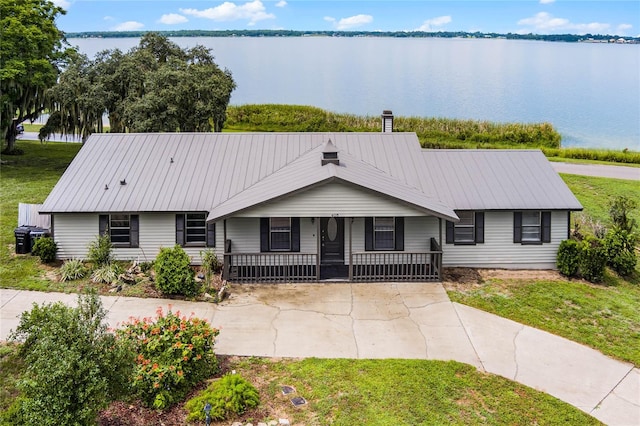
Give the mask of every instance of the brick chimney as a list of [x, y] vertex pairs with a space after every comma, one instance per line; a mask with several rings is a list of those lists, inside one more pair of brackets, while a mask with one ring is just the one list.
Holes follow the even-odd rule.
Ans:
[[393, 132], [393, 114], [391, 110], [384, 110], [381, 116], [382, 120], [382, 132], [384, 133], [389, 132]]

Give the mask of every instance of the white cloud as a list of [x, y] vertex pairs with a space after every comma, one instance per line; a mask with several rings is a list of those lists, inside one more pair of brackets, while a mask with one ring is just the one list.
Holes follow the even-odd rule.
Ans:
[[126, 21], [112, 28], [113, 31], [133, 31], [138, 30], [144, 27], [144, 24], [134, 21]]
[[266, 13], [263, 3], [259, 0], [255, 0], [239, 6], [231, 2], [225, 2], [218, 6], [202, 10], [194, 9], [179, 9], [184, 14], [217, 21], [249, 20], [249, 25], [253, 25], [257, 22], [262, 20], [275, 18], [275, 15]]
[[115, 19], [111, 16], [107, 16], [109, 15], [105, 16], [104, 16], [103, 20], [107, 21], [111, 21]]
[[169, 14], [163, 14], [159, 20], [157, 21], [160, 23], [170, 25], [184, 23], [188, 22], [188, 19], [184, 16], [179, 14], [171, 13]]
[[324, 17], [324, 20], [332, 23], [337, 30], [347, 30], [371, 23], [373, 21], [373, 17], [370, 15], [360, 14], [349, 17], [340, 19], [339, 21], [332, 17]]
[[441, 29], [441, 27], [453, 21], [452, 20], [451, 16], [442, 16], [426, 20], [423, 23], [416, 31], [423, 31], [428, 32], [437, 31]]
[[622, 24], [618, 25], [616, 30], [616, 34], [621, 35], [626, 35], [627, 31], [631, 30], [634, 27], [630, 24]]
[[71, 4], [71, 2], [67, 0], [52, 0], [53, 3], [57, 6], [62, 8], [66, 10], [70, 8]]
[[539, 3], [542, 4], [551, 4], [555, 2], [555, 0], [540, 0]]
[[281, 8], [286, 6], [287, 4], [288, 3], [284, 0], [282, 0], [278, 1], [275, 5], [276, 7], [280, 7]]
[[518, 25], [527, 26], [520, 32], [534, 32], [547, 33], [570, 32], [580, 34], [592, 33], [593, 34], [602, 34], [610, 32], [611, 27], [610, 24], [597, 22], [587, 23], [573, 23], [564, 18], [557, 18], [546, 12], [541, 12], [531, 17], [522, 19], [518, 21]]

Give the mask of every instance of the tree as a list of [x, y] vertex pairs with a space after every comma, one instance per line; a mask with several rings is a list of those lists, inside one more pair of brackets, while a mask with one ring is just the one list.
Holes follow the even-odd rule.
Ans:
[[126, 53], [116, 50], [100, 52], [94, 61], [90, 61], [83, 55], [74, 56], [71, 65], [61, 76], [59, 85], [49, 91], [51, 102], [50, 106], [54, 113], [42, 132], [41, 139], [56, 131], [81, 135], [85, 139], [90, 133], [102, 131], [102, 114], [108, 114], [112, 132], [132, 132], [221, 131], [226, 119], [226, 109], [235, 86], [231, 73], [218, 67], [209, 49], [199, 45], [190, 49], [182, 49], [167, 38], [155, 33], [147, 33], [141, 39], [139, 45]]
[[45, 107], [45, 91], [55, 85], [59, 74], [59, 68], [67, 53], [63, 48], [65, 41], [63, 33], [56, 27], [55, 20], [58, 15], [65, 14], [64, 10], [47, 0], [0, 0], [0, 97], [2, 101], [2, 109], [0, 113], [0, 126], [6, 146], [3, 153], [14, 153], [17, 133], [16, 126], [26, 120], [35, 120]]
[[39, 306], [35, 304], [31, 310], [22, 314], [18, 328], [10, 338], [24, 342], [21, 349], [27, 368], [19, 387], [22, 392], [18, 410], [21, 425], [82, 425], [95, 423], [99, 410], [105, 408], [110, 401], [128, 392], [128, 385], [134, 366], [133, 353], [103, 325], [106, 313], [96, 293], [78, 297], [78, 306], [74, 308], [58, 303]]

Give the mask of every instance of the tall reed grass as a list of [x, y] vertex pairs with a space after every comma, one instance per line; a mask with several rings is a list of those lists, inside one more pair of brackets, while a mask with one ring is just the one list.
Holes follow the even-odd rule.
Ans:
[[[511, 149], [516, 148], [542, 149], [547, 156], [596, 160], [629, 163], [640, 163], [640, 152], [569, 148], [561, 148], [561, 135], [548, 123], [499, 123], [484, 121], [421, 117], [408, 117], [396, 116], [394, 120], [394, 131], [403, 132], [415, 132], [423, 147], [428, 148], [470, 149], [481, 148]], [[228, 106], [225, 128], [235, 131], [298, 132], [381, 132], [381, 118], [377, 116], [361, 116], [349, 114], [338, 114], [315, 107], [294, 105], [254, 104], [255, 105]]]

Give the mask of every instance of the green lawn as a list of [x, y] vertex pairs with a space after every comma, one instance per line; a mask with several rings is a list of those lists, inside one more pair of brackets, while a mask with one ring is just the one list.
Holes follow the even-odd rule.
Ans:
[[[235, 370], [258, 388], [261, 399], [261, 405], [240, 418], [213, 424], [220, 425], [239, 420], [256, 423], [286, 417], [294, 424], [323, 425], [440, 425], [558, 425], [600, 425], [601, 423], [580, 410], [549, 395], [501, 377], [479, 372], [472, 366], [452, 361], [402, 360], [355, 360], [337, 359], [273, 360], [262, 358], [233, 358], [225, 364], [225, 372]], [[0, 369], [3, 373], [0, 382], [0, 412], [6, 410], [17, 395], [16, 382], [24, 368], [17, 355], [15, 346], [0, 345]], [[121, 424], [130, 424], [127, 420], [147, 410], [132, 402], [138, 407], [135, 411], [127, 410], [116, 420]], [[301, 396], [307, 400], [307, 405], [295, 409], [289, 400], [293, 396]], [[291, 396], [284, 396], [280, 390], [283, 385], [293, 386], [297, 392]]]

